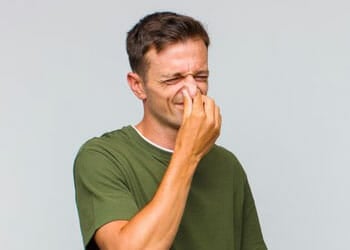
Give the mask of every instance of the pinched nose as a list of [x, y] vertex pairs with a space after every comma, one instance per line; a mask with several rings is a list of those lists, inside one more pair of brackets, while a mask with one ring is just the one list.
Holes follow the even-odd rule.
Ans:
[[184, 82], [184, 86], [187, 90], [191, 98], [193, 98], [197, 93], [197, 91], [199, 91], [197, 83], [192, 75], [188, 75], [185, 80]]

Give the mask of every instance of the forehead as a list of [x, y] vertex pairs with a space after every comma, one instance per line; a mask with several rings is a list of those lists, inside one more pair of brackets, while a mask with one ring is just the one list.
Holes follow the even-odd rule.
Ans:
[[150, 49], [146, 54], [146, 58], [149, 64], [149, 74], [174, 73], [172, 72], [181, 73], [192, 73], [196, 71], [208, 69], [208, 50], [206, 46], [202, 40], [196, 39], [195, 40], [191, 39], [186, 41], [168, 45], [164, 49], [159, 52], [157, 52], [155, 48]]

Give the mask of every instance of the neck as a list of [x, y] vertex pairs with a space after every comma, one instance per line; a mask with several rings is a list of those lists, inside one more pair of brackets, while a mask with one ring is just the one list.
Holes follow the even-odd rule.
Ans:
[[162, 126], [159, 124], [150, 124], [144, 120], [143, 120], [135, 126], [140, 133], [149, 140], [154, 143], [160, 146], [170, 150], [174, 150], [178, 129]]

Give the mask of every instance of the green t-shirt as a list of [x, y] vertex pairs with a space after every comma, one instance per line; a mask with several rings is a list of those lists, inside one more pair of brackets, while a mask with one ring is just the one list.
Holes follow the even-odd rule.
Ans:
[[[142, 138], [131, 125], [118, 130], [107, 133], [100, 137], [91, 139], [82, 146], [76, 158], [74, 168], [74, 174], [76, 193], [76, 199], [85, 249], [98, 249], [93, 240], [93, 236], [96, 230], [103, 225], [114, 220], [129, 220], [151, 200], [170, 161], [171, 153], [154, 146]], [[245, 173], [235, 156], [230, 152], [221, 147], [215, 145], [199, 164], [194, 175], [185, 210], [179, 229], [171, 250], [259, 250], [267, 249], [263, 239], [253, 198]]]

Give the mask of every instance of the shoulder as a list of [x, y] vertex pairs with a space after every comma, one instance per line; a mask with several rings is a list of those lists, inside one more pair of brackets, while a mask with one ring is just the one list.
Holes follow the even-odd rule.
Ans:
[[94, 150], [101, 151], [110, 149], [110, 147], [116, 147], [121, 146], [121, 147], [125, 146], [125, 144], [129, 142], [131, 137], [130, 132], [130, 126], [127, 126], [116, 130], [107, 132], [102, 135], [98, 137], [94, 137], [88, 140], [83, 144], [79, 150], [79, 152], [86, 150]]
[[80, 148], [75, 158], [74, 164], [75, 168], [87, 168], [90, 166], [110, 166], [120, 165], [117, 163], [123, 162], [125, 157], [126, 152], [128, 152], [130, 147], [130, 134], [129, 130], [132, 129], [130, 126], [126, 126], [126, 127], [105, 133], [101, 136], [92, 138], [86, 141]]
[[133, 138], [133, 128], [130, 126], [126, 126], [119, 129], [112, 131], [107, 132], [102, 135], [98, 137], [94, 137], [88, 140], [82, 145], [78, 151], [76, 158], [80, 158], [88, 154], [97, 154], [102, 155], [107, 158], [112, 158], [124, 155], [131, 151], [132, 147]]

